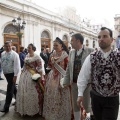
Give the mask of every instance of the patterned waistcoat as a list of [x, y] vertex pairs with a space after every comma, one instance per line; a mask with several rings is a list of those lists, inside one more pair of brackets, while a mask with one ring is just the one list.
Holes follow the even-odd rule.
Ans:
[[84, 49], [83, 49], [80, 55], [77, 56], [77, 53], [75, 53], [74, 64], [73, 77], [73, 82], [76, 83], [77, 83], [77, 81], [78, 75], [80, 71], [82, 66], [81, 62], [82, 56]]
[[107, 58], [104, 58], [102, 53], [100, 52], [102, 51], [96, 51], [90, 55], [91, 67], [91, 71], [92, 71], [91, 75], [92, 85], [92, 89], [101, 95], [105, 97], [109, 96], [113, 96], [118, 95], [118, 94], [120, 90], [120, 52], [114, 51], [111, 52]]

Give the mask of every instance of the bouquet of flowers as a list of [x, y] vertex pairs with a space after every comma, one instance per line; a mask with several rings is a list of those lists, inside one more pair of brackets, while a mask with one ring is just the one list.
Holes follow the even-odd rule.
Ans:
[[32, 80], [38, 83], [39, 88], [42, 94], [43, 92], [44, 94], [44, 86], [41, 80], [41, 82], [38, 82], [39, 78], [40, 80], [41, 75], [37, 73], [36, 73], [32, 75]]
[[37, 82], [40, 78], [41, 76], [41, 75], [37, 73], [32, 75], [32, 80]]
[[40, 91], [43, 93], [44, 93], [44, 85], [41, 80], [41, 82], [37, 81], [40, 79], [41, 75], [37, 73], [36, 72], [34, 69], [32, 69], [30, 65], [26, 63], [29, 61], [25, 61], [27, 62], [25, 63], [26, 65], [27, 70], [28, 69], [31, 74], [31, 80], [35, 81], [35, 83], [36, 81], [39, 86]]
[[60, 79], [60, 84], [62, 88], [64, 88], [63, 81], [64, 81], [64, 77]]

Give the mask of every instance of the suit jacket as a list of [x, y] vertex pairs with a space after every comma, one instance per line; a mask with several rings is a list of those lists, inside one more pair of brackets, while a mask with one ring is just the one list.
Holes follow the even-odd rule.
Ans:
[[[66, 74], [64, 78], [63, 84], [67, 85], [71, 85], [71, 89], [72, 103], [74, 112], [77, 112], [81, 109], [79, 108], [78, 108], [77, 104], [78, 90], [77, 83], [74, 83], [73, 80], [73, 75], [74, 65], [75, 51], [76, 50], [72, 49], [69, 54], [67, 69], [66, 70]], [[90, 87], [88, 87], [85, 91], [83, 97], [85, 97], [84, 101], [85, 100], [83, 104], [86, 111], [89, 112], [91, 111], [90, 100], [90, 96], [89, 91], [90, 93]], [[90, 53], [94, 51], [94, 49], [90, 48], [84, 47], [84, 49], [81, 60], [81, 64], [82, 66], [86, 58]]]
[[26, 56], [25, 52], [20, 52], [19, 55], [20, 60], [21, 68], [23, 68], [25, 56]]
[[44, 61], [47, 66], [48, 63], [48, 57], [46, 53], [42, 53], [41, 51], [40, 55], [41, 57]]
[[[74, 63], [75, 53], [75, 49], [72, 49], [69, 54], [68, 63], [66, 71], [66, 75], [65, 75], [63, 84], [70, 85], [68, 84], [73, 83], [73, 75]], [[86, 58], [90, 53], [94, 51], [94, 49], [90, 48], [84, 47], [84, 49], [81, 61], [81, 64], [82, 66]]]

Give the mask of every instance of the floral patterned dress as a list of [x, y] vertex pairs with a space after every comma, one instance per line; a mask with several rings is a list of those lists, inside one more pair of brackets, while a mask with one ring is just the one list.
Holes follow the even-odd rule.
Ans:
[[[53, 52], [53, 54], [51, 54], [48, 67], [51, 67], [51, 70], [47, 77], [46, 82], [44, 98], [43, 111], [43, 115], [45, 118], [45, 120], [71, 120], [71, 105], [70, 96], [70, 92], [69, 88], [62, 88], [60, 85], [60, 79], [63, 77], [61, 73], [54, 67], [54, 63], [52, 62], [52, 58], [58, 57], [59, 60], [61, 56], [57, 56], [56, 52]], [[67, 56], [58, 63], [59, 67], [60, 66], [65, 70], [67, 66], [68, 59], [68, 55], [66, 55], [68, 53], [64, 52], [66, 51], [61, 52], [66, 54], [63, 55], [65, 55]]]
[[[42, 112], [42, 104], [43, 106], [42, 97], [43, 97], [41, 93], [40, 92], [38, 84], [31, 79], [31, 74], [28, 69], [26, 65], [24, 65], [23, 70], [20, 77], [18, 88], [16, 100], [16, 112], [20, 113], [22, 115], [27, 115], [32, 116], [38, 113], [41, 114]], [[32, 68], [38, 72], [40, 72], [42, 68], [42, 65], [40, 57], [36, 54], [34, 52], [34, 56], [32, 57], [28, 56], [30, 55], [28, 54], [25, 59], [25, 63], [26, 63]]]

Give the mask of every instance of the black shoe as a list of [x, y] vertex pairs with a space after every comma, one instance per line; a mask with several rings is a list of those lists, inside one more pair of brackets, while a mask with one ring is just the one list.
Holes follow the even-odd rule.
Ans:
[[0, 78], [0, 80], [5, 80], [2, 78]]
[[90, 115], [90, 120], [95, 120], [95, 119], [94, 115]]
[[9, 111], [9, 109], [2, 109], [0, 112], [4, 113], [8, 113]]
[[12, 103], [13, 106], [17, 105], [16, 104], [16, 102]]

